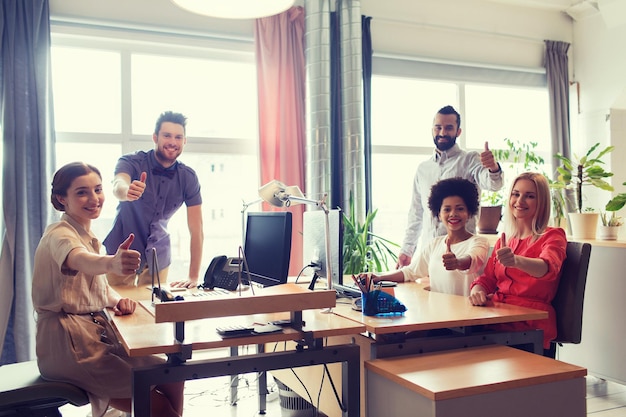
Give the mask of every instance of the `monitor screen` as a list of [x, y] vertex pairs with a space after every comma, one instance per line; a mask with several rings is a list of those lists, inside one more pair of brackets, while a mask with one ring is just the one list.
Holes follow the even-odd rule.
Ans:
[[250, 212], [247, 216], [244, 251], [247, 264], [250, 274], [250, 280], [265, 286], [269, 286], [286, 283], [288, 275], [291, 249], [292, 223], [292, 212]]
[[[325, 228], [325, 213], [321, 210], [306, 210], [303, 216], [303, 265], [308, 265], [314, 263], [319, 265], [320, 270], [317, 272], [321, 279], [327, 280]], [[342, 253], [343, 243], [343, 232], [342, 215], [341, 210], [337, 209], [329, 210], [330, 254], [333, 287], [342, 283], [343, 271]]]

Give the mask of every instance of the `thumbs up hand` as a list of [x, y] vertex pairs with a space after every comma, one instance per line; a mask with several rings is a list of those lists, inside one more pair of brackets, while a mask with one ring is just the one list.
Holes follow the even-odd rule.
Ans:
[[142, 195], [145, 189], [145, 184], [147, 176], [147, 172], [142, 172], [139, 180], [134, 180], [129, 186], [127, 194], [127, 201], [133, 201], [138, 200]]
[[516, 264], [516, 256], [513, 252], [510, 247], [507, 246], [506, 238], [505, 233], [502, 233], [500, 239], [500, 248], [496, 252], [496, 258], [503, 266], [508, 267], [514, 267]]
[[135, 273], [138, 268], [139, 268], [141, 259], [139, 251], [129, 249], [134, 239], [134, 234], [131, 233], [126, 240], [119, 245], [118, 249], [113, 257], [110, 272], [120, 275], [129, 275]]
[[491, 172], [497, 172], [501, 169], [497, 163], [491, 150], [489, 149], [488, 142], [485, 142], [483, 151], [480, 155], [481, 164]]
[[456, 256], [451, 249], [449, 238], [446, 241], [446, 253], [444, 253], [442, 257], [443, 265], [446, 270], [454, 270], [459, 269], [459, 261]]

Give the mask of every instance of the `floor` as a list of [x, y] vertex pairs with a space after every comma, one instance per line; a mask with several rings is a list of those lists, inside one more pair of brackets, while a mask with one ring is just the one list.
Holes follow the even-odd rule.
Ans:
[[626, 386], [620, 385], [609, 381], [603, 380], [592, 375], [587, 375], [587, 415], [595, 417], [626, 417]]
[[[184, 417], [203, 417], [207, 415], [218, 415], [222, 417], [248, 417], [259, 416], [257, 405], [256, 374], [247, 374], [240, 377], [238, 386], [239, 398], [236, 406], [231, 406], [229, 400], [229, 378], [225, 377], [208, 380], [187, 381], [185, 388], [185, 400]], [[626, 417], [626, 386], [621, 385], [589, 375], [587, 379], [587, 415], [595, 417]], [[321, 417], [322, 413], [316, 413], [315, 409], [303, 410], [304, 406], [294, 405], [294, 401], [289, 401], [289, 392], [280, 391], [270, 375], [268, 379], [268, 388], [269, 392], [265, 417]], [[89, 406], [80, 407], [64, 406], [61, 410], [63, 417], [90, 417], [90, 410]], [[109, 412], [106, 417], [124, 417], [120, 412]], [[281, 402], [285, 404], [288, 408], [281, 407]], [[213, 412], [207, 414], [208, 408]]]
[[[238, 400], [235, 406], [230, 404], [230, 377], [220, 377], [211, 379], [187, 381], [185, 385], [185, 398], [184, 417], [205, 417], [209, 415], [218, 415], [222, 417], [244, 417], [261, 416], [258, 411], [257, 378], [257, 374], [246, 374], [240, 376], [238, 383]], [[277, 384], [270, 375], [267, 381], [269, 394], [267, 400], [266, 417], [320, 417], [324, 414], [317, 413], [312, 409], [304, 410], [305, 406], [300, 399], [297, 404], [291, 399], [293, 392], [279, 391]], [[90, 406], [76, 407], [67, 405], [60, 408], [63, 417], [91, 417]], [[126, 417], [124, 414], [112, 409], [104, 417]], [[280, 402], [285, 404], [287, 408], [283, 409]]]

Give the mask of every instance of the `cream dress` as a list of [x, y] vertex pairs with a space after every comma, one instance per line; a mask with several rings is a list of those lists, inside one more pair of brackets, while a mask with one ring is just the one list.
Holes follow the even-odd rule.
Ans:
[[131, 368], [164, 362], [160, 357], [132, 358], [128, 357], [115, 335], [107, 318], [106, 308], [115, 306], [120, 297], [108, 284], [105, 275], [92, 276], [67, 269], [63, 263], [73, 248], [83, 248], [93, 253], [99, 253], [100, 246], [97, 239], [65, 213], [60, 222], [50, 225], [46, 230], [35, 253], [32, 296], [37, 318], [36, 351], [39, 369], [45, 379], [70, 382], [88, 391], [93, 417], [104, 415], [111, 398], [131, 398]]

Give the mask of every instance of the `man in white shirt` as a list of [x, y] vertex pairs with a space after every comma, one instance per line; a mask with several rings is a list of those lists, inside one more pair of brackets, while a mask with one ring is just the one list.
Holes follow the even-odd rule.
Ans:
[[[410, 264], [419, 240], [422, 245], [427, 243], [435, 237], [446, 234], [446, 230], [437, 219], [432, 217], [426, 208], [431, 187], [437, 182], [442, 179], [458, 177], [469, 180], [477, 186], [479, 193], [483, 189], [494, 191], [500, 190], [503, 185], [503, 173], [500, 165], [496, 161], [486, 142], [484, 151], [480, 153], [473, 151], [469, 152], [461, 149], [456, 142], [457, 137], [461, 135], [461, 116], [452, 106], [445, 106], [438, 111], [433, 120], [433, 140], [436, 147], [431, 158], [419, 164], [414, 178], [411, 205], [408, 216], [408, 223], [404, 241], [398, 259], [397, 268]], [[476, 218], [474, 217], [467, 225], [468, 232], [475, 233], [476, 228]]]

